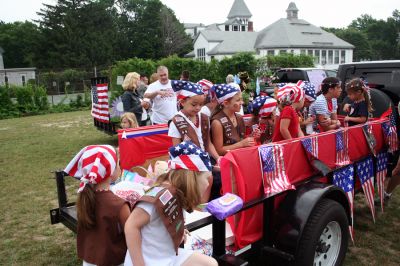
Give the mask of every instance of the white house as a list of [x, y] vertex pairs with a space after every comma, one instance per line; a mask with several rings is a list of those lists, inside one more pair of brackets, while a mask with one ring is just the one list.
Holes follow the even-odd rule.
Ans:
[[35, 79], [35, 74], [36, 68], [13, 68], [5, 69], [4, 67], [3, 56], [4, 51], [0, 46], [0, 86], [3, 86], [8, 84], [13, 85], [24, 86], [27, 82], [27, 81], [31, 79]]
[[[194, 51], [187, 55], [197, 59], [209, 62], [212, 58], [219, 59], [231, 56], [238, 52], [253, 51], [259, 57], [269, 55], [276, 55], [284, 53], [301, 54], [306, 54], [314, 56], [316, 67], [321, 67], [329, 69], [337, 68], [338, 64], [352, 62], [354, 46], [310, 23], [302, 19], [298, 18], [298, 9], [292, 1], [286, 11], [287, 15], [286, 18], [282, 18], [258, 32], [252, 32], [253, 24], [249, 25], [249, 21], [251, 14], [247, 7], [239, 9], [238, 5], [245, 5], [243, 0], [235, 1], [228, 16], [228, 20], [225, 25], [229, 25], [224, 32], [218, 24], [218, 29], [212, 29], [206, 28], [199, 31], [194, 41]], [[243, 28], [234, 28], [236, 22], [240, 21], [246, 24], [246, 18], [248, 27], [243, 30], [234, 30]], [[243, 14], [238, 13], [241, 9]]]

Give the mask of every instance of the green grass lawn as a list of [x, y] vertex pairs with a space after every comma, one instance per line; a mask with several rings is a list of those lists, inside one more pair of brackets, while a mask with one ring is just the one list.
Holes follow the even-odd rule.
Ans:
[[[106, 144], [117, 145], [117, 136], [111, 137], [95, 129], [88, 111], [46, 115], [6, 120], [0, 120], [0, 265], [81, 265], [81, 261], [76, 258], [76, 250], [75, 235], [62, 225], [50, 225], [49, 209], [57, 207], [56, 185], [51, 171], [65, 167], [75, 154], [84, 146], [92, 144]], [[355, 206], [355, 246], [350, 245], [345, 265], [400, 265], [400, 213], [399, 202], [400, 194], [399, 189], [382, 215], [377, 208], [377, 221], [374, 225], [368, 209], [365, 205], [363, 195], [357, 195]], [[70, 190], [75, 192], [77, 184], [70, 184]]]

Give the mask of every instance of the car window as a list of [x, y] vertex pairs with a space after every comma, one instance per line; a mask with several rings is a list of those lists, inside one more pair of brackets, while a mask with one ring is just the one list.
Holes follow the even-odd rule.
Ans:
[[282, 71], [278, 71], [277, 74], [278, 77], [280, 82], [285, 83], [297, 83], [298, 80], [306, 80], [306, 77], [304, 76], [304, 72], [300, 70], [284, 70]]
[[310, 82], [311, 83], [315, 86], [316, 92], [317, 93], [319, 92], [321, 83], [322, 83], [323, 79], [325, 79], [327, 76], [325, 70], [307, 70], [307, 74]]

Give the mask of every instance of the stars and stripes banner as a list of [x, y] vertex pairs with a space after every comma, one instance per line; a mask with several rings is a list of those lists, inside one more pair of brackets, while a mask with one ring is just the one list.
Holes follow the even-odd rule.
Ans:
[[269, 196], [288, 190], [295, 188], [290, 182], [286, 174], [285, 169], [283, 157], [283, 147], [280, 145], [263, 145], [258, 148], [259, 153], [261, 162], [262, 170], [264, 193]]
[[376, 144], [376, 139], [373, 133], [372, 125], [368, 123], [367, 123], [362, 127], [363, 131], [365, 137], [370, 150], [372, 154], [376, 157], [376, 148], [375, 150]]
[[313, 157], [318, 159], [318, 136], [311, 136], [313, 137], [308, 137], [301, 140], [301, 142], [307, 153]]
[[367, 203], [371, 211], [371, 212], [373, 219], [374, 223], [375, 221], [375, 216], [374, 195], [374, 176], [373, 161], [371, 157], [368, 158], [356, 164], [357, 175], [360, 180], [364, 194], [366, 198]]
[[382, 127], [385, 138], [386, 143], [388, 146], [388, 152], [393, 153], [398, 150], [398, 137], [397, 133], [396, 122], [393, 113], [390, 108], [389, 122], [382, 123]]
[[349, 226], [350, 235], [353, 243], [354, 243], [354, 232], [353, 228], [354, 222], [353, 214], [354, 210], [354, 170], [353, 165], [348, 165], [348, 166], [341, 168], [337, 170], [333, 173], [333, 184], [343, 189], [349, 202], [351, 219], [351, 223]]
[[378, 192], [380, 199], [382, 213], [384, 210], [384, 185], [387, 172], [388, 155], [386, 151], [385, 151], [383, 152], [382, 152], [377, 155], [376, 168], [376, 172], [377, 184]]
[[351, 162], [349, 158], [348, 151], [348, 129], [346, 128], [342, 128], [338, 130], [337, 130], [335, 134], [336, 140], [336, 166], [342, 166], [350, 164]]
[[92, 106], [91, 113], [93, 117], [97, 120], [101, 122], [108, 123], [110, 122], [110, 118], [108, 99], [108, 85], [109, 84], [105, 83], [103, 84], [99, 84], [92, 86], [91, 94], [92, 96]]

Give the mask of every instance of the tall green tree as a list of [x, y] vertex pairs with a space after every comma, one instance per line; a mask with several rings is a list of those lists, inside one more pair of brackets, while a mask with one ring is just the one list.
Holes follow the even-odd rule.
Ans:
[[0, 21], [0, 45], [4, 50], [3, 58], [4, 62], [6, 68], [31, 67], [35, 66], [34, 60], [35, 58], [35, 52], [40, 35], [38, 28], [34, 23], [27, 21], [23, 22], [5, 23]]

